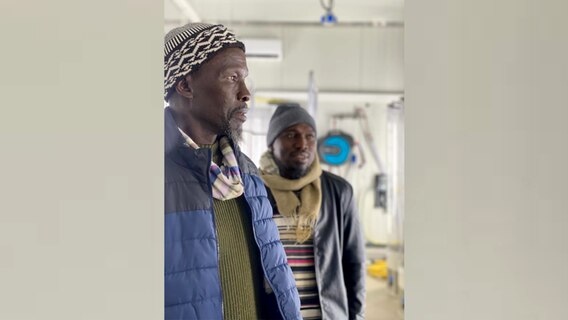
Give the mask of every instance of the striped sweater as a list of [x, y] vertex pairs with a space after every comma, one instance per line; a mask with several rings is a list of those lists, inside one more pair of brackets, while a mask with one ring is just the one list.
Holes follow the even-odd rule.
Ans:
[[296, 242], [296, 228], [292, 220], [275, 211], [273, 217], [278, 229], [283, 246], [293, 273], [300, 297], [302, 318], [306, 320], [317, 319], [321, 319], [321, 310], [315, 272], [314, 255], [313, 237], [311, 237], [305, 242], [300, 244]]

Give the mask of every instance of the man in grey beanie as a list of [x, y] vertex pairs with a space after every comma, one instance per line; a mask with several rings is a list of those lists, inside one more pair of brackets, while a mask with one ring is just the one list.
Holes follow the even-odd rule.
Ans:
[[271, 219], [272, 211], [266, 196], [266, 190], [252, 161], [240, 151], [238, 144], [247, 110], [247, 103], [251, 97], [244, 80], [248, 73], [244, 44], [222, 25], [195, 23], [174, 29], [165, 36], [164, 63], [164, 98], [169, 104], [165, 111], [165, 319], [266, 319], [270, 311], [278, 319], [300, 319], [299, 297], [276, 226]]
[[304, 319], [364, 319], [365, 285], [365, 257], [363, 236], [355, 203], [352, 186], [343, 178], [321, 169], [317, 153], [317, 138], [315, 121], [304, 108], [294, 102], [278, 106], [270, 120], [267, 136], [268, 150], [261, 156], [260, 163], [261, 176], [269, 190], [269, 199], [273, 208], [275, 221], [291, 267], [301, 299], [301, 312]]
[[[295, 103], [285, 103], [278, 106], [271, 118], [269, 124], [269, 128], [267, 134], [267, 146], [271, 146], [278, 136], [286, 129], [293, 126], [302, 124], [308, 126], [307, 130], [310, 131], [310, 138], [313, 138], [314, 145], [315, 147], [316, 129], [316, 125], [314, 120], [308, 113], [308, 112], [299, 105]], [[307, 154], [310, 158], [305, 161], [300, 161], [293, 164], [295, 165], [289, 165], [281, 163], [285, 171], [284, 176], [290, 176], [295, 179], [299, 178], [305, 174], [305, 172], [314, 159], [315, 154], [315, 150], [310, 150], [309, 154]], [[278, 157], [274, 160], [279, 161], [281, 157]]]

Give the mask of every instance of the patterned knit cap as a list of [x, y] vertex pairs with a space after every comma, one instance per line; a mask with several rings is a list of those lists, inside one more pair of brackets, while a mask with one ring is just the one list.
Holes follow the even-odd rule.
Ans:
[[244, 44], [236, 39], [234, 34], [230, 32], [222, 25], [216, 25], [201, 23], [190, 23], [180, 27], [176, 28], [167, 33], [165, 37], [164, 62], [164, 70], [165, 74], [164, 83], [165, 88], [164, 99], [168, 101], [172, 93], [177, 82], [184, 77], [197, 71], [199, 67], [212, 58], [218, 52], [223, 48], [236, 47], [246, 50]]

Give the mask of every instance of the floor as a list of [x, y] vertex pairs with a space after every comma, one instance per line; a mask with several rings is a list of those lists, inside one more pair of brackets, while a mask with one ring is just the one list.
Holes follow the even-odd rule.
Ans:
[[367, 283], [366, 320], [403, 320], [404, 318], [402, 309], [399, 300], [392, 291], [388, 288], [386, 280], [367, 276]]

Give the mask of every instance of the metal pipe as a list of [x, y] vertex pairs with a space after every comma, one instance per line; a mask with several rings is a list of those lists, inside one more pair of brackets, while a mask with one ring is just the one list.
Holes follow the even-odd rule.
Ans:
[[[320, 21], [275, 21], [253, 20], [209, 20], [203, 22], [212, 23], [218, 23], [227, 26], [243, 26], [266, 27], [329, 27], [333, 28], [342, 27], [357, 27], [380, 28], [404, 28], [404, 21], [340, 21], [331, 26], [324, 26]], [[181, 25], [188, 22], [181, 19], [168, 19], [164, 21], [166, 25]], [[182, 1], [184, 0], [177, 0]]]
[[[338, 102], [359, 103], [371, 102], [388, 104], [398, 100], [404, 95], [404, 91], [344, 91], [318, 90], [318, 102]], [[306, 90], [287, 90], [269, 89], [255, 88], [255, 98], [264, 98], [298, 100], [308, 100], [308, 94]]]

